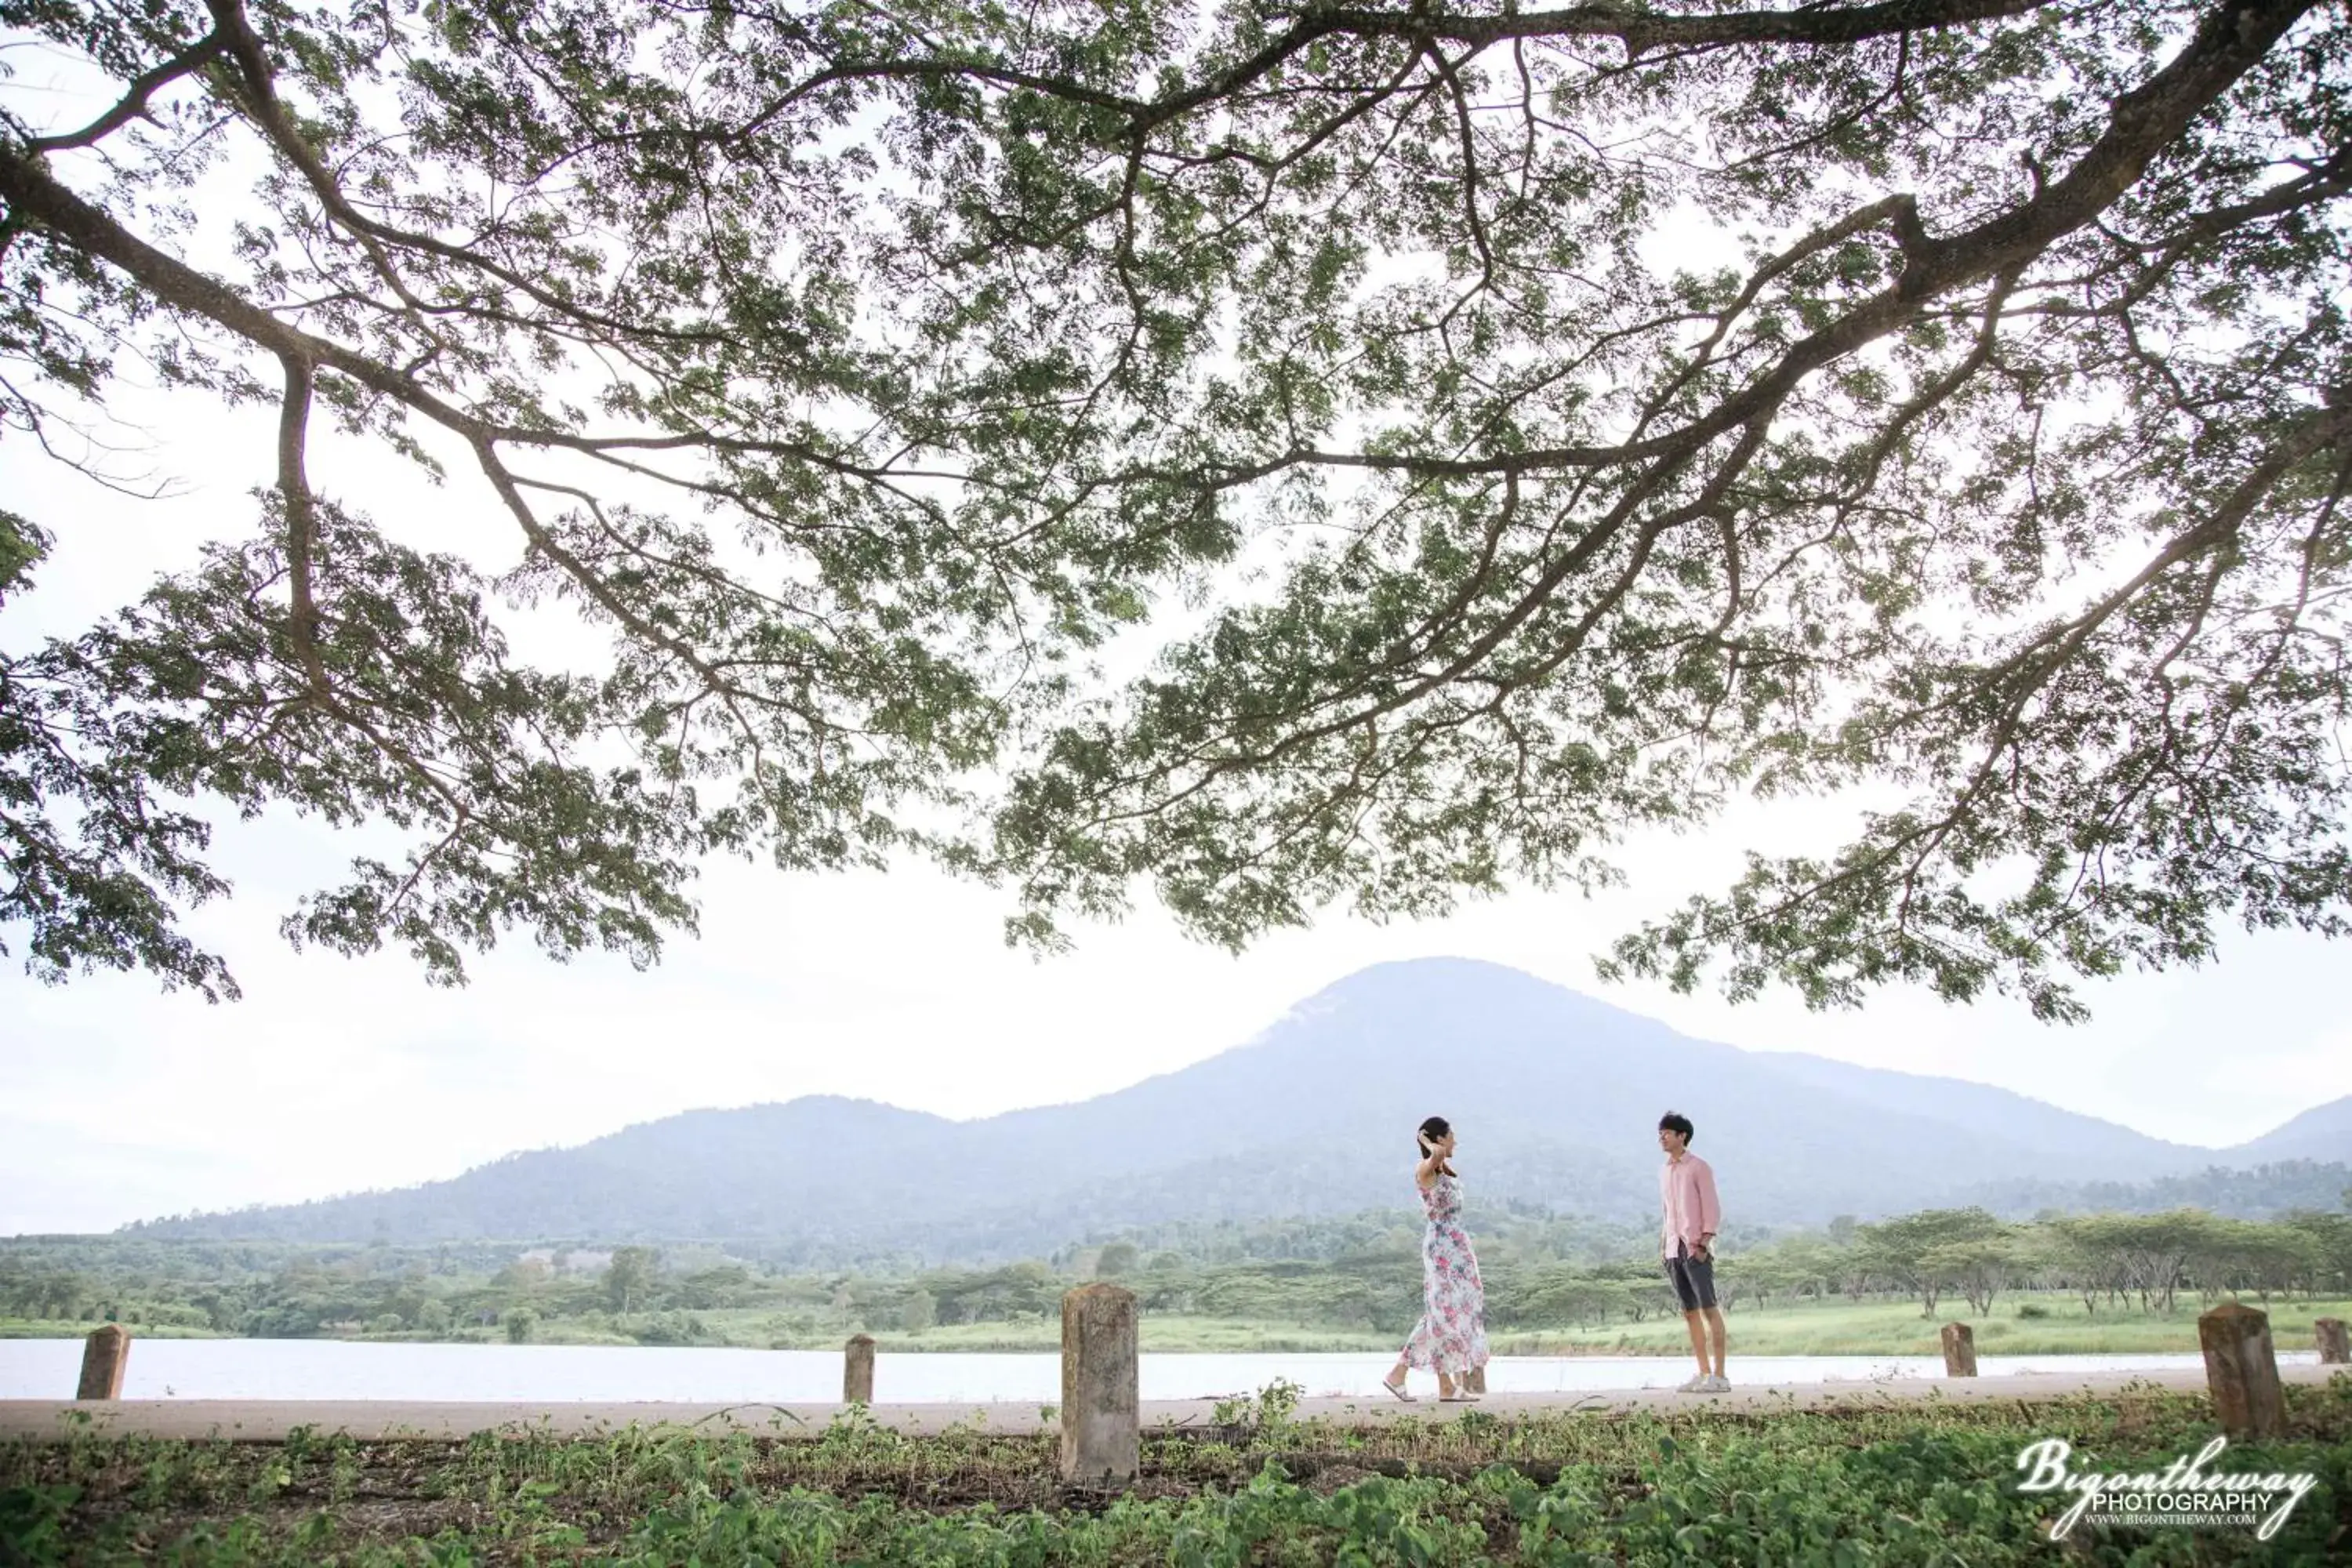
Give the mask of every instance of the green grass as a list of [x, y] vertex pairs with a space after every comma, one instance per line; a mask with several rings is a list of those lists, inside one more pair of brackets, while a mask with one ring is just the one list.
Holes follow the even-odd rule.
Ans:
[[[69, 1320], [16, 1318], [0, 1316], [0, 1339], [54, 1338], [83, 1338], [101, 1326], [100, 1322]], [[181, 1326], [149, 1326], [123, 1324], [135, 1338], [176, 1339], [210, 1339], [226, 1337], [212, 1330]]]
[[1920, 1402], [1827, 1413], [1711, 1411], [1412, 1423], [1370, 1431], [1290, 1421], [1279, 1398], [1230, 1413], [1223, 1426], [1146, 1437], [1137, 1485], [1117, 1498], [1066, 1490], [1055, 1477], [1052, 1436], [901, 1436], [855, 1415], [798, 1438], [635, 1430], [588, 1441], [525, 1435], [451, 1444], [363, 1443], [299, 1432], [281, 1445], [77, 1436], [63, 1442], [0, 1444], [0, 1563], [32, 1568], [161, 1562], [190, 1568], [365, 1568], [394, 1564], [918, 1564], [940, 1568], [1414, 1564], [1428, 1568], [1611, 1563], [1639, 1565], [1857, 1564], [1988, 1568], [2059, 1561], [2124, 1565], [2338, 1563], [2352, 1525], [2352, 1376], [2290, 1390], [2284, 1437], [2231, 1447], [2218, 1468], [2314, 1473], [2319, 1483], [2270, 1543], [2238, 1531], [2083, 1530], [2061, 1552], [2044, 1536], [2063, 1504], [2015, 1491], [2015, 1457], [2028, 1443], [2064, 1436], [2078, 1464], [2110, 1472], [2158, 1469], [2212, 1435], [2204, 1400], [2148, 1391], [2038, 1405]]
[[[1945, 1300], [1933, 1319], [1923, 1317], [1918, 1301], [1809, 1302], [1727, 1311], [1727, 1345], [1733, 1355], [1864, 1354], [1938, 1354], [1942, 1322], [1969, 1321], [1979, 1355], [2186, 1352], [2198, 1349], [2196, 1319], [2203, 1306], [2193, 1294], [2179, 1298], [2171, 1313], [2101, 1306], [2086, 1314], [2080, 1298], [2071, 1294], [2015, 1292], [1996, 1297], [1990, 1315], [1973, 1315], [1965, 1300]], [[1493, 1347], [1500, 1354], [1686, 1353], [1688, 1334], [1679, 1315], [1637, 1324], [1617, 1323], [1590, 1330], [1516, 1332], [1492, 1335]], [[2279, 1350], [2312, 1349], [2315, 1317], [2352, 1318], [2352, 1301], [2273, 1299], [2265, 1307]], [[2029, 1306], [2044, 1315], [2020, 1316], [2020, 1308]]]

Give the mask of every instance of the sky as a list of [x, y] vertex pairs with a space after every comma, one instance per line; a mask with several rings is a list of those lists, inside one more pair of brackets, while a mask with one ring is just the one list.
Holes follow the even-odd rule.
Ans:
[[[1815, 1016], [1784, 994], [1746, 1005], [1595, 982], [1590, 959], [1617, 932], [1728, 878], [1743, 847], [1790, 847], [1822, 830], [1822, 814], [1793, 804], [1741, 810], [1708, 835], [1629, 845], [1630, 887], [1599, 900], [1525, 890], [1433, 921], [1376, 926], [1340, 916], [1266, 939], [1238, 957], [1186, 941], [1147, 903], [1121, 925], [1078, 929], [1076, 952], [1040, 960], [1001, 942], [1009, 895], [909, 865], [881, 875], [790, 876], [728, 862], [706, 869], [699, 939], [678, 937], [650, 973], [601, 956], [558, 965], [523, 940], [474, 963], [468, 988], [436, 991], [400, 952], [357, 960], [287, 949], [275, 926], [301, 893], [332, 882], [358, 845], [289, 816], [224, 824], [216, 850], [236, 896], [196, 912], [191, 933], [231, 960], [246, 999], [216, 1006], [135, 975], [105, 974], [47, 987], [0, 959], [0, 1235], [107, 1229], [132, 1219], [430, 1181], [514, 1150], [570, 1143], [682, 1110], [831, 1092], [965, 1118], [1100, 1094], [1242, 1045], [1319, 988], [1374, 962], [1444, 953], [1505, 963], [1719, 1041], [1993, 1083], [2177, 1141], [2219, 1146], [2247, 1139], [2352, 1089], [2347, 954], [2294, 933], [2229, 938], [2220, 962], [2200, 971], [2131, 975], [2085, 989], [2094, 1021], [2058, 1029], [1999, 998], [1959, 1008], [1916, 992], [1886, 991], [1860, 1011]], [[5, 646], [78, 630], [194, 558], [204, 540], [243, 533], [271, 462], [271, 413], [160, 399], [130, 387], [116, 401], [114, 470], [167, 494], [139, 501], [48, 465], [19, 439], [0, 446], [0, 492], [59, 539], [35, 590], [0, 613]], [[407, 543], [459, 551], [497, 570], [517, 545], [487, 494], [461, 485], [436, 492], [407, 470], [324, 437], [311, 463], [319, 489], [361, 506]]]
[[[196, 911], [191, 931], [231, 961], [246, 999], [215, 1006], [138, 975], [103, 974], [52, 988], [0, 965], [0, 1234], [104, 1229], [137, 1218], [429, 1181], [517, 1149], [571, 1143], [674, 1111], [832, 1092], [965, 1118], [1100, 1094], [1243, 1044], [1317, 990], [1371, 963], [1439, 953], [1490, 959], [1597, 994], [1706, 1038], [1994, 1083], [2185, 1142], [2237, 1142], [2352, 1089], [2352, 1033], [2340, 953], [2296, 935], [2235, 939], [2206, 971], [2132, 976], [2091, 988], [2092, 1024], [2053, 1029], [2000, 999], [1955, 1008], [1919, 993], [1886, 992], [1860, 1012], [1814, 1015], [1780, 994], [1741, 1006], [1643, 986], [1599, 987], [1590, 960], [1616, 931], [1732, 873], [1744, 844], [1788, 846], [1821, 827], [1801, 805], [1743, 808], [1715, 833], [1630, 845], [1631, 887], [1600, 900], [1525, 891], [1428, 922], [1377, 926], [1342, 917], [1269, 938], [1238, 957], [1187, 941], [1147, 902], [1125, 923], [1078, 930], [1076, 952], [1040, 960], [1002, 944], [1009, 895], [910, 865], [887, 874], [788, 875], [727, 861], [705, 868], [699, 939], [678, 937], [649, 973], [601, 955], [559, 965], [523, 940], [474, 963], [467, 988], [439, 991], [400, 952], [357, 960], [288, 949], [275, 926], [301, 893], [330, 881], [359, 846], [317, 824], [280, 816], [224, 824], [215, 848], [236, 895]], [[193, 558], [205, 537], [240, 531], [270, 459], [268, 415], [141, 403], [122, 403], [143, 471], [173, 486], [168, 500], [138, 502], [0, 447], [11, 503], [53, 528], [58, 550], [0, 626], [11, 647], [41, 631], [70, 632]], [[330, 439], [312, 466], [322, 488], [354, 494], [404, 538], [498, 559], [509, 546], [486, 499], [454, 487], [445, 494]]]
[[264, 822], [226, 847], [241, 877], [236, 900], [202, 912], [195, 929], [231, 955], [247, 999], [215, 1007], [134, 976], [106, 975], [52, 989], [10, 969], [0, 987], [0, 1234], [107, 1228], [134, 1218], [428, 1181], [516, 1149], [570, 1143], [673, 1111], [834, 1092], [962, 1117], [1097, 1095], [1244, 1043], [1297, 1002], [1369, 963], [1438, 953], [1487, 958], [1587, 991], [1707, 1038], [1994, 1083], [2185, 1142], [2235, 1142], [2352, 1089], [2352, 1024], [2342, 1006], [2341, 954], [2293, 936], [2234, 942], [2208, 971], [2122, 979], [2092, 992], [2094, 1022], [2059, 1030], [1997, 1000], [1960, 1009], [1916, 994], [1888, 993], [1859, 1012], [1814, 1016], [1779, 995], [1744, 1005], [1593, 983], [1588, 957], [1644, 902], [1522, 893], [1434, 922], [1374, 927], [1342, 919], [1272, 938], [1238, 958], [1185, 941], [1154, 912], [1082, 932], [1076, 953], [1039, 961], [1002, 946], [1003, 895], [920, 870], [822, 879], [721, 865], [705, 878], [701, 940], [679, 940], [648, 973], [604, 957], [557, 965], [522, 943], [480, 962], [464, 991], [428, 989], [404, 956], [353, 960], [284, 948], [273, 927], [296, 893], [340, 866], [343, 849], [318, 829]]

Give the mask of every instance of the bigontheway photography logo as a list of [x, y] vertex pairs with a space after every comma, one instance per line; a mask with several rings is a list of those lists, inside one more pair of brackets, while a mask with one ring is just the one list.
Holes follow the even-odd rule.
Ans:
[[2215, 1436], [2192, 1457], [2181, 1454], [2161, 1470], [2113, 1473], [2073, 1468], [2073, 1448], [2064, 1437], [2045, 1438], [2021, 1449], [2015, 1466], [2023, 1475], [2018, 1489], [2021, 1493], [2069, 1495], [2074, 1500], [2050, 1526], [2049, 1538], [2063, 1541], [2083, 1521], [2133, 1528], [2174, 1527], [2252, 1530], [2259, 1540], [2271, 1541], [2317, 1482], [2313, 1473], [2222, 1469], [2217, 1464], [2227, 1447], [2227, 1437]]

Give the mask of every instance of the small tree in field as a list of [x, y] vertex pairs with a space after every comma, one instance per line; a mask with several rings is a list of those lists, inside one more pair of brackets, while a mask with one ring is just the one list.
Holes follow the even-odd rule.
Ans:
[[2009, 1282], [2019, 1261], [2018, 1245], [2013, 1234], [2004, 1230], [1929, 1247], [1922, 1253], [1917, 1265], [1922, 1273], [1939, 1279], [1947, 1288], [1958, 1290], [1976, 1314], [1989, 1313], [1994, 1299]]
[[2287, 1289], [2295, 1279], [2307, 1276], [2315, 1255], [2310, 1235], [2292, 1226], [2216, 1217], [2199, 1237], [2186, 1267], [2199, 1286], [2200, 1300], [2211, 1300], [2225, 1293], [2252, 1292], [2266, 1305], [2273, 1292]]
[[1948, 1260], [1976, 1255], [1945, 1249], [1990, 1246], [2004, 1235], [2004, 1226], [1983, 1208], [1970, 1208], [1923, 1211], [1860, 1227], [1856, 1246], [1874, 1277], [1906, 1287], [1923, 1300], [1923, 1316], [1933, 1318], [1937, 1301], [1951, 1280], [1947, 1267]]
[[647, 1296], [657, 1281], [657, 1254], [649, 1247], [633, 1246], [615, 1247], [605, 1275], [604, 1289], [608, 1304], [614, 1312], [625, 1315]]
[[2142, 1310], [2171, 1310], [2178, 1289], [2187, 1276], [2189, 1261], [2220, 1243], [2228, 1223], [2200, 1210], [2181, 1208], [2153, 1215], [2095, 1215], [2068, 1223], [2082, 1244], [2110, 1258], [2118, 1289], [2137, 1293]]
[[2352, 1294], [2352, 1214], [2304, 1211], [2287, 1215], [2284, 1222], [2300, 1232], [2307, 1240], [2305, 1288], [2308, 1295], [2333, 1291]]

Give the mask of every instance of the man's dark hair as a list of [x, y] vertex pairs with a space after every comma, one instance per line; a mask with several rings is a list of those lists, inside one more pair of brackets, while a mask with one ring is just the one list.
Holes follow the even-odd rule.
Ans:
[[1662, 1117], [1658, 1126], [1661, 1131], [1674, 1131], [1681, 1135], [1686, 1148], [1692, 1140], [1694, 1132], [1693, 1123], [1680, 1113], [1670, 1110]]

